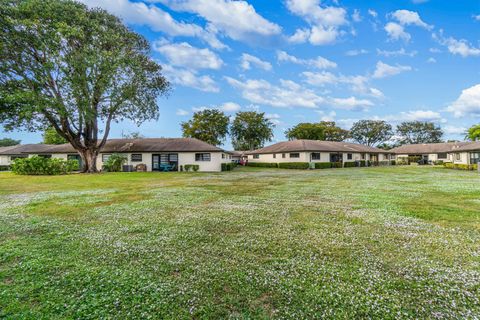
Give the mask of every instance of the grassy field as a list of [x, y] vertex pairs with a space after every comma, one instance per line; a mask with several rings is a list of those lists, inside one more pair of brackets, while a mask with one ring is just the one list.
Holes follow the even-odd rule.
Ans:
[[44, 177], [29, 177], [0, 173], [0, 318], [22, 319], [175, 318], [281, 318], [288, 319], [315, 318], [480, 318], [480, 174], [436, 168], [390, 167], [296, 171], [244, 168], [231, 172], [214, 174], [196, 173], [130, 173]]

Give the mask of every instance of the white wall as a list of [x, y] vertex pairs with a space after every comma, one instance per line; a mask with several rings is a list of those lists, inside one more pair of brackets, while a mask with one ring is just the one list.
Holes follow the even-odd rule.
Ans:
[[[453, 163], [458, 164], [469, 164], [470, 158], [470, 156], [468, 152], [462, 152], [460, 153], [454, 153], [453, 156]], [[459, 154], [459, 160], [457, 157]]]
[[[320, 152], [320, 160], [311, 160], [311, 152], [299, 152], [300, 156], [299, 158], [290, 158], [290, 153], [285, 153], [285, 158], [282, 157], [282, 153], [275, 153], [276, 157], [274, 159], [274, 154], [260, 154], [258, 159], [253, 158], [253, 155], [248, 155], [248, 161], [251, 162], [277, 163], [284, 162], [330, 162], [330, 154], [337, 154], [334, 152]], [[362, 160], [371, 160], [370, 154], [365, 152], [365, 159], [362, 159], [362, 153], [348, 152], [343, 154], [343, 162], [352, 162]], [[388, 160], [388, 154], [380, 154], [378, 158], [380, 162], [381, 161]], [[352, 159], [348, 159], [348, 153], [352, 154]]]

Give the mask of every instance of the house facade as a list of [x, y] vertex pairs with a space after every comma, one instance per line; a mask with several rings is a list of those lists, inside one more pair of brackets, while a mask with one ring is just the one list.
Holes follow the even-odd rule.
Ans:
[[343, 142], [337, 142], [313, 140], [291, 140], [277, 143], [266, 147], [249, 152], [247, 152], [249, 162], [279, 163], [286, 162], [353, 162], [358, 161], [385, 162], [394, 159], [394, 155], [387, 151], [380, 149], [359, 144]]
[[[101, 150], [97, 159], [97, 168], [101, 169], [105, 163], [112, 154], [121, 154], [127, 158], [125, 165], [133, 168], [141, 164], [145, 166], [147, 171], [179, 171], [187, 165], [198, 165], [199, 171], [208, 172], [217, 172], [221, 171], [221, 164], [231, 162], [231, 155], [222, 149], [199, 140], [191, 138], [146, 138], [142, 139], [109, 139]], [[81, 163], [81, 157], [70, 144], [55, 145], [37, 144], [31, 144], [4, 148], [0, 149], [0, 165], [10, 165], [13, 160], [19, 157], [30, 157], [36, 155], [51, 158], [60, 158], [66, 160], [76, 160]]]
[[400, 161], [402, 160], [406, 161], [410, 157], [419, 157], [426, 162], [434, 164], [433, 163], [440, 161], [444, 162], [461, 163], [467, 164], [466, 162], [469, 157], [465, 152], [461, 152], [462, 148], [472, 144], [472, 142], [449, 142], [445, 143], [417, 144], [405, 145], [389, 150], [394, 153], [395, 153], [396, 159]]
[[453, 164], [464, 164], [469, 165], [476, 164], [480, 163], [480, 142], [471, 142], [467, 143], [453, 151], [452, 154]]

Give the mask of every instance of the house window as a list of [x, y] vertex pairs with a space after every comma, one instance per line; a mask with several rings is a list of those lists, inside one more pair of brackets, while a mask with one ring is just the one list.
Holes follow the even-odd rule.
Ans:
[[253, 159], [259, 159], [259, 154], [254, 154], [253, 157]]
[[52, 155], [50, 154], [42, 154], [37, 156], [43, 158], [48, 159], [52, 158]]
[[209, 153], [196, 153], [195, 156], [195, 161], [211, 161], [211, 154]]
[[142, 154], [131, 154], [131, 161], [134, 162], [141, 162], [142, 160]]
[[470, 161], [471, 159], [470, 163], [472, 164], [476, 164], [480, 163], [480, 152], [475, 152], [477, 153], [470, 153]]
[[447, 159], [447, 153], [438, 153], [438, 159]]
[[276, 154], [273, 154], [273, 158], [275, 159], [276, 158]]
[[222, 153], [222, 159], [225, 159], [225, 154]]
[[289, 156], [291, 158], [300, 158], [300, 154], [298, 153], [290, 153]]
[[28, 158], [28, 155], [12, 155], [14, 156], [10, 156], [10, 160], [12, 161], [19, 158]]
[[361, 156], [361, 160], [365, 160], [366, 154], [362, 153]]
[[284, 153], [282, 153], [282, 158], [286, 158], [286, 154]]
[[112, 154], [102, 154], [102, 162], [104, 162], [108, 161], [108, 160], [111, 155]]
[[353, 154], [349, 153], [347, 155], [347, 159], [350, 160], [354, 159], [353, 158]]
[[319, 153], [311, 153], [311, 160], [320, 160], [321, 158], [321, 154]]
[[461, 160], [461, 156], [460, 153], [456, 153], [456, 160], [459, 160], [457, 161]]

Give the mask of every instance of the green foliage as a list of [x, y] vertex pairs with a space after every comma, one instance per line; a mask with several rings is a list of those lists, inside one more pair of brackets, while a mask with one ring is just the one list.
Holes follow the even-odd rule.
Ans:
[[332, 163], [330, 162], [315, 162], [315, 169], [323, 169], [332, 168]]
[[385, 121], [381, 120], [362, 120], [355, 122], [350, 130], [350, 135], [353, 140], [361, 144], [369, 146], [374, 146], [383, 143], [391, 138], [393, 134], [392, 126]]
[[334, 141], [343, 141], [349, 137], [349, 131], [336, 126], [335, 122], [323, 121], [317, 123], [300, 123], [284, 132], [286, 136], [289, 140], [300, 139], [309, 139], [313, 140]]
[[279, 164], [278, 162], [278, 167], [282, 169], [309, 169], [309, 163], [307, 162], [280, 162]]
[[232, 171], [237, 165], [237, 163], [232, 162], [230, 163], [222, 163], [221, 166], [221, 171]]
[[409, 156], [408, 159], [408, 164], [413, 163], [417, 163], [421, 161], [422, 159], [422, 157], [420, 156]]
[[396, 160], [390, 160], [390, 165], [396, 165]]
[[252, 111], [246, 112], [238, 112], [232, 122], [230, 131], [232, 139], [232, 144], [235, 150], [254, 150], [263, 147], [265, 143], [271, 141], [273, 137], [273, 129], [275, 126], [270, 120], [265, 117], [265, 113], [263, 113]]
[[200, 111], [194, 113], [192, 119], [186, 122], [182, 122], [181, 125], [184, 137], [195, 138], [216, 146], [220, 145], [225, 140], [228, 133], [229, 117], [227, 116], [223, 112], [216, 109], [208, 109]]
[[345, 168], [350, 167], [356, 167], [357, 165], [358, 164], [354, 161], [347, 161], [349, 162], [344, 162], [344, 166]]
[[332, 162], [332, 168], [341, 168], [343, 167], [343, 163], [341, 162]]
[[112, 154], [103, 165], [104, 166], [104, 170], [108, 172], [118, 172], [122, 171], [122, 165], [127, 161], [127, 157], [123, 155], [119, 154]]
[[431, 122], [412, 121], [410, 122], [404, 122], [397, 126], [397, 134], [400, 138], [399, 139], [399, 145], [409, 144], [432, 143], [437, 143], [442, 142], [443, 131], [440, 127]]
[[443, 165], [444, 163], [444, 161], [442, 160], [436, 160], [435, 162], [434, 160], [434, 165]]
[[[95, 158], [108, 136], [112, 121], [128, 119], [138, 124], [158, 117], [157, 97], [168, 92], [169, 85], [161, 72], [161, 67], [150, 55], [149, 42], [142, 36], [132, 31], [117, 17], [100, 8], [90, 8], [76, 1], [56, 0], [6, 0], [0, 2], [0, 73], [2, 77], [0, 84], [0, 120], [6, 129], [25, 128], [33, 131], [52, 126], [84, 157], [87, 171], [96, 172]], [[104, 127], [100, 129], [98, 123], [104, 123]]]
[[11, 169], [10, 165], [0, 165], [0, 171], [10, 171]]
[[478, 164], [469, 164], [471, 165], [463, 164], [445, 163], [443, 164], [445, 168], [460, 170], [470, 170], [470, 171], [474, 170], [478, 170]]
[[16, 140], [9, 138], [4, 138], [0, 139], [0, 147], [4, 147], [17, 145], [21, 143], [21, 141], [20, 140]]
[[122, 138], [125, 139], [143, 139], [146, 137], [140, 133], [141, 132], [135, 131], [135, 132], [125, 133], [122, 132]]
[[480, 140], [480, 124], [477, 124], [468, 129], [466, 138], [467, 138], [472, 141], [476, 141]]
[[59, 134], [58, 133], [55, 129], [50, 127], [45, 130], [43, 134], [43, 143], [48, 144], [56, 144], [54, 145], [64, 144], [68, 142], [68, 141]]
[[188, 164], [184, 165], [184, 168], [186, 172], [188, 172], [192, 171], [197, 172], [199, 169], [199, 165], [193, 164]]
[[256, 162], [249, 162], [251, 161], [247, 162], [247, 166], [254, 167], [272, 168], [278, 168], [278, 163], [274, 163]]
[[21, 158], [15, 159], [11, 165], [11, 169], [14, 173], [22, 175], [55, 175], [66, 174], [70, 173], [75, 170], [78, 170], [78, 162], [74, 160], [65, 160], [58, 158], [47, 158], [36, 156], [26, 158]]

